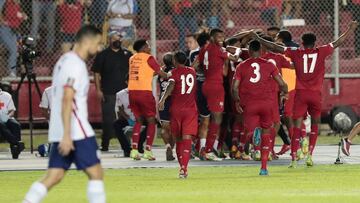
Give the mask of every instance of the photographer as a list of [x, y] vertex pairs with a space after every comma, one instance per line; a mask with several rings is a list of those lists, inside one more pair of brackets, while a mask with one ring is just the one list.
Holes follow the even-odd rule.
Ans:
[[126, 76], [129, 70], [129, 59], [132, 55], [131, 52], [123, 48], [122, 47], [122, 37], [119, 32], [115, 31], [111, 31], [108, 36], [110, 46], [98, 54], [95, 59], [92, 69], [93, 73], [94, 71], [96, 89], [98, 97], [101, 101], [102, 105], [102, 126], [103, 132], [102, 136], [101, 151], [108, 151], [109, 143], [110, 139], [114, 136], [113, 123], [115, 120], [115, 114], [114, 110], [116, 98], [116, 93], [121, 90], [127, 87], [126, 83], [125, 83], [127, 79]]
[[22, 12], [19, 0], [0, 0], [0, 41], [6, 48], [9, 53], [8, 65], [9, 73], [9, 77], [16, 77], [17, 55], [17, 32], [22, 22], [27, 19], [26, 14]]
[[10, 144], [10, 147], [13, 159], [18, 159], [19, 154], [24, 150], [24, 143], [21, 142], [21, 127], [19, 123], [13, 117], [16, 110], [14, 103], [10, 94], [0, 89], [0, 135], [4, 137]]

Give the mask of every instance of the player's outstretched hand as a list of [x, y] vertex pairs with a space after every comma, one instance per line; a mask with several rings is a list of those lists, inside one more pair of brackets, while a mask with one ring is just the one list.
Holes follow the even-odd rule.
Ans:
[[67, 138], [67, 136], [64, 136], [64, 137], [59, 144], [58, 148], [59, 152], [62, 156], [67, 156], [71, 151], [75, 149], [73, 144], [73, 140], [72, 142], [71, 138]]
[[158, 105], [159, 111], [163, 111], [164, 110], [164, 106], [165, 102], [162, 100], [160, 100]]
[[359, 23], [356, 21], [352, 21], [352, 23], [351, 21], [349, 25], [350, 29], [355, 30], [356, 30], [357, 26], [358, 28]]

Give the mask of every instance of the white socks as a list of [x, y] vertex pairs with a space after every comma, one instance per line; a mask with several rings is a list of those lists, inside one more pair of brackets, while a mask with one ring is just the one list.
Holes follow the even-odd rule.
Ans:
[[200, 141], [200, 149], [204, 147], [205, 147], [206, 143], [206, 138], [201, 138]]
[[220, 141], [216, 140], [215, 139], [213, 147], [216, 151], [217, 150], [219, 142]]
[[106, 202], [106, 198], [105, 193], [104, 184], [102, 180], [90, 180], [88, 184], [87, 195], [90, 203], [104, 203]]
[[23, 201], [23, 203], [40, 203], [46, 195], [47, 193], [47, 188], [43, 184], [39, 182], [38, 182], [33, 183], [33, 184], [28, 192], [25, 197]]

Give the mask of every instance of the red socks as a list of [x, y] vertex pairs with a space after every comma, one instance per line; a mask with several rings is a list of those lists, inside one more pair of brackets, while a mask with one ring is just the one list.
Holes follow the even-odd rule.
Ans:
[[300, 147], [300, 141], [301, 133], [301, 129], [299, 128], [294, 127], [293, 130], [293, 136], [291, 140], [291, 156], [293, 161], [296, 160], [296, 155], [297, 151]]
[[271, 146], [271, 135], [269, 134], [263, 134], [261, 137], [261, 169], [267, 169], [267, 163]]
[[307, 134], [306, 131], [306, 127], [304, 123], [305, 122], [302, 122], [301, 127], [301, 138], [305, 138]]
[[241, 123], [237, 122], [234, 122], [232, 128], [232, 145], [233, 145], [237, 146], [238, 144], [241, 131]]
[[155, 136], [156, 132], [156, 124], [154, 123], [150, 123], [147, 125], [147, 129], [146, 146], [146, 150], [151, 151], [151, 150]]
[[133, 128], [132, 141], [132, 149], [138, 149], [138, 144], [140, 136], [140, 135], [142, 124], [138, 122], [136, 122]]
[[312, 155], [315, 147], [318, 135], [318, 126], [316, 123], [315, 125], [311, 125], [311, 133], [309, 137], [309, 149], [310, 155]]
[[213, 149], [213, 147], [215, 140], [216, 140], [219, 128], [219, 125], [213, 122], [211, 122], [209, 126], [209, 127], [206, 143], [205, 149], [206, 153], [210, 153]]
[[190, 158], [191, 151], [191, 147], [192, 141], [190, 140], [183, 140], [176, 143], [176, 151], [179, 164], [181, 169], [184, 169], [186, 172], [187, 170], [188, 165]]

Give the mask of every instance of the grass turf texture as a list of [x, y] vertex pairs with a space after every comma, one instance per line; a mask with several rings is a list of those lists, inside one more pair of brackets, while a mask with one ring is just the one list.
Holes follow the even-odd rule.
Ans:
[[[105, 182], [108, 203], [125, 202], [147, 203], [156, 202], [170, 203], [175, 202], [203, 202], [210, 203], [245, 202], [334, 202], [359, 202], [360, 196], [360, 165], [319, 165], [312, 168], [301, 166], [296, 169], [289, 169], [285, 166], [270, 166], [270, 177], [258, 177], [259, 167], [195, 167], [189, 169], [189, 177], [186, 181], [177, 179], [177, 169], [171, 168], [105, 170]], [[0, 195], [1, 202], [20, 202], [33, 181], [43, 177], [44, 171], [26, 171], [24, 172], [0, 172], [0, 183], [2, 187]], [[43, 203], [60, 202], [87, 202], [86, 193], [87, 177], [80, 172], [69, 171], [63, 182], [51, 191]]]

